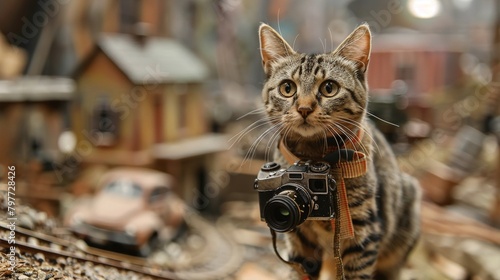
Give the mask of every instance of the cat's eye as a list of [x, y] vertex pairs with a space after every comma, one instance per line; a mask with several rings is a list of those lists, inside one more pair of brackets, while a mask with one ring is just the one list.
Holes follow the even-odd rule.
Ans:
[[338, 84], [334, 81], [330, 80], [325, 80], [320, 86], [319, 90], [322, 95], [326, 97], [331, 97], [335, 95], [338, 92], [339, 88]]
[[293, 81], [289, 80], [285, 80], [280, 84], [279, 89], [280, 94], [285, 97], [292, 97], [297, 91], [297, 87], [295, 83]]

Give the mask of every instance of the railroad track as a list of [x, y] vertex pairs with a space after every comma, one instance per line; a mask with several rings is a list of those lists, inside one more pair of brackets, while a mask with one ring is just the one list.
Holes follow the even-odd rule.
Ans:
[[[194, 280], [208, 280], [223, 279], [229, 276], [237, 270], [243, 259], [243, 249], [230, 238], [223, 227], [216, 227], [193, 211], [187, 211], [185, 217], [186, 223], [190, 231], [200, 236], [205, 240], [203, 248], [192, 254], [187, 262], [181, 264], [171, 263], [165, 263], [161, 264], [154, 262], [149, 258], [141, 258], [86, 246], [77, 246], [76, 242], [30, 230], [16, 227], [16, 246], [22, 253], [27, 252], [32, 254], [41, 253], [47, 257], [55, 259], [59, 257], [71, 258], [79, 262], [89, 262], [96, 264], [134, 272], [157, 279], [175, 280], [179, 279]], [[0, 247], [9, 247], [7, 237], [3, 235], [0, 239]], [[8, 227], [0, 224], [0, 232], [10, 232]]]
[[205, 244], [204, 252], [200, 252], [194, 256], [193, 263], [197, 264], [187, 269], [176, 270], [176, 274], [180, 279], [199, 280], [219, 280], [229, 276], [237, 270], [243, 261], [243, 247], [237, 244], [229, 234], [228, 228], [224, 225], [220, 225], [215, 227], [192, 211], [186, 212], [186, 221], [189, 227], [200, 234], [203, 234], [210, 242]]
[[[16, 226], [16, 241], [15, 245], [21, 252], [34, 254], [41, 253], [45, 256], [54, 259], [59, 257], [70, 258], [82, 262], [89, 262], [110, 267], [114, 267], [123, 270], [131, 271], [155, 278], [169, 280], [178, 279], [174, 273], [170, 271], [161, 271], [157, 268], [149, 267], [146, 259], [125, 255], [95, 248], [89, 247], [77, 246], [73, 243], [67, 240], [22, 228]], [[4, 243], [7, 248], [8, 240], [4, 238], [0, 238], [0, 244]], [[5, 226], [0, 224], [0, 228], [4, 230], [10, 230]], [[28, 239], [37, 240], [30, 242]]]

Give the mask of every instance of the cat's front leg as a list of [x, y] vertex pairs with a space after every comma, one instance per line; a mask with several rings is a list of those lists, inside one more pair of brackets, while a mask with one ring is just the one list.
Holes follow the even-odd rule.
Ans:
[[[360, 260], [356, 260], [353, 258], [346, 262], [345, 262], [343, 267], [345, 279], [347, 280], [364, 279], [373, 279], [376, 258], [372, 258], [372, 253], [368, 252], [360, 252], [357, 256]], [[323, 265], [320, 272], [318, 280], [330, 280], [337, 279], [337, 261], [331, 252], [323, 254]]]
[[336, 279], [337, 271], [336, 261], [332, 253], [333, 252], [325, 252], [322, 259], [323, 259], [324, 264], [321, 269], [318, 280], [327, 280]]
[[342, 255], [344, 275], [346, 280], [361, 279], [373, 279], [373, 277], [379, 252], [379, 248], [380, 234], [373, 232], [372, 233], [363, 238], [346, 242], [343, 245]]
[[323, 255], [323, 251], [320, 246], [316, 243], [317, 239], [315, 233], [308, 228], [301, 226], [292, 232], [285, 234], [288, 251], [288, 260], [293, 263], [292, 266], [301, 278], [298, 279], [307, 279], [314, 280], [318, 279], [319, 273], [322, 267], [323, 261], [322, 259]]

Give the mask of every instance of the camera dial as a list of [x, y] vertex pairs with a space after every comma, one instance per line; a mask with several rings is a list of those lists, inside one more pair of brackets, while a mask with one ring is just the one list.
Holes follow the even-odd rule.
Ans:
[[280, 169], [281, 165], [275, 162], [266, 162], [261, 168], [261, 170], [267, 172], [274, 171]]
[[319, 161], [315, 162], [310, 165], [310, 170], [313, 172], [317, 173], [321, 173], [325, 171], [329, 168], [329, 165], [327, 163]]

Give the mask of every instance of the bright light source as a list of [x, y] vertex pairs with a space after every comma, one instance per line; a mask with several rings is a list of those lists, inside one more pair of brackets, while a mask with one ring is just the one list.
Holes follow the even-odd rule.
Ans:
[[63, 131], [59, 137], [58, 142], [58, 146], [61, 152], [65, 153], [69, 153], [73, 151], [76, 145], [76, 138], [73, 132], [69, 131]]
[[408, 3], [408, 8], [411, 14], [418, 18], [429, 19], [427, 18], [432, 18], [436, 16], [440, 13], [441, 9], [441, 2], [438, 0], [409, 0]]

